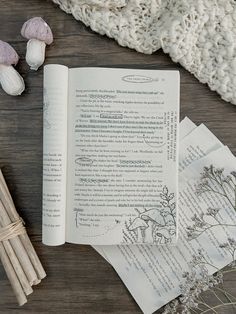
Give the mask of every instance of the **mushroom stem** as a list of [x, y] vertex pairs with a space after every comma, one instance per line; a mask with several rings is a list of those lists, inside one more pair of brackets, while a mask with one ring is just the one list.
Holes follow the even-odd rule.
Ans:
[[0, 64], [0, 82], [3, 90], [8, 94], [14, 96], [21, 95], [25, 88], [24, 80], [20, 75], [13, 67], [8, 65]]
[[145, 229], [141, 229], [142, 241], [144, 244], [145, 242], [145, 237], [146, 233]]
[[27, 64], [29, 65], [32, 70], [36, 70], [44, 63], [45, 57], [45, 49], [46, 45], [45, 42], [35, 39], [30, 39], [27, 44], [26, 59]]
[[141, 238], [142, 240], [142, 230], [139, 228], [137, 228], [137, 242], [142, 242]]

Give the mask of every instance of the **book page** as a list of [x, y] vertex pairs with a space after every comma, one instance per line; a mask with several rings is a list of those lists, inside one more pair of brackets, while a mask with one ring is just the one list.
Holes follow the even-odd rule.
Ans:
[[[67, 215], [66, 222], [67, 226], [66, 241], [84, 244], [111, 244], [154, 243], [150, 220], [154, 220], [161, 225], [168, 225], [169, 234], [168, 243], [176, 242], [176, 227], [177, 161], [179, 102], [179, 73], [175, 71], [161, 71], [99, 68], [81, 68], [69, 70], [69, 106], [68, 150]], [[160, 208], [160, 202], [165, 202], [167, 209]]]
[[209, 153], [223, 146], [223, 145], [215, 135], [203, 124], [194, 129], [189, 135], [184, 137], [181, 142], [181, 148], [179, 152], [179, 171], [180, 173], [188, 166], [195, 161], [203, 157]]
[[68, 87], [68, 68], [61, 65], [46, 65], [44, 68], [44, 96], [43, 129], [43, 215], [43, 243], [49, 245], [59, 245], [65, 243], [65, 221], [66, 199], [66, 169], [67, 147], [67, 109]]
[[185, 117], [185, 118], [181, 120], [180, 124], [180, 128], [179, 133], [180, 131], [179, 138], [181, 140], [186, 136], [190, 134], [190, 133], [198, 126], [187, 117]]
[[[204, 157], [194, 161], [183, 171], [180, 177], [179, 192], [179, 238], [176, 247], [164, 246], [139, 245], [133, 246], [101, 246], [107, 260], [111, 263], [145, 314], [152, 313], [156, 310], [176, 297], [180, 294], [180, 284], [184, 282], [183, 273], [191, 269], [191, 260], [197, 255], [200, 248], [208, 263], [215, 266], [208, 269], [210, 273], [216, 272], [214, 267], [222, 268], [232, 261], [232, 257], [228, 251], [220, 247], [221, 243], [227, 243], [229, 237], [233, 238], [236, 229], [235, 200], [235, 195], [232, 186], [225, 187], [227, 190], [227, 197], [220, 197], [211, 192], [201, 194], [197, 193], [197, 187], [201, 186], [206, 166], [209, 172], [212, 164], [214, 167], [214, 173], [221, 173], [222, 179], [229, 177], [232, 184], [236, 184], [234, 177], [234, 170], [236, 167], [236, 159], [225, 146], [215, 150], [213, 142], [212, 149], [205, 147], [205, 151], [212, 152]], [[199, 142], [190, 142], [193, 148], [197, 145], [201, 146], [206, 138], [195, 137]], [[204, 220], [201, 224], [203, 227], [201, 230], [197, 228], [199, 219]], [[158, 230], [160, 235], [165, 236], [165, 232]]]
[[[179, 132], [180, 130], [180, 139], [179, 162], [179, 172], [183, 171], [185, 168], [201, 158], [205, 156], [209, 153], [223, 146], [223, 145], [209, 129], [205, 125], [201, 124], [200, 126], [196, 126], [187, 116], [180, 123]], [[94, 246], [94, 249], [98, 251], [98, 253], [102, 255], [109, 263], [107, 253], [103, 250], [103, 246]], [[107, 247], [106, 250], [110, 250]]]
[[[191, 121], [188, 117], [183, 118], [179, 124], [179, 139], [180, 141], [186, 136], [192, 132], [195, 128], [197, 128], [196, 124]], [[103, 246], [93, 246], [94, 249], [105, 259], [110, 263], [108, 257], [103, 249]]]
[[[218, 148], [223, 147], [223, 144], [215, 136], [206, 126], [202, 124], [198, 126], [194, 123], [186, 116], [180, 123], [179, 130], [180, 136], [179, 134], [180, 145], [179, 156], [180, 154], [179, 161], [180, 166], [179, 171], [183, 170], [189, 165], [198, 160], [202, 157], [207, 155], [208, 153], [213, 151]], [[105, 246], [92, 246], [96, 251], [110, 263], [108, 256], [106, 252], [110, 248]], [[189, 134], [193, 131], [193, 134]]]

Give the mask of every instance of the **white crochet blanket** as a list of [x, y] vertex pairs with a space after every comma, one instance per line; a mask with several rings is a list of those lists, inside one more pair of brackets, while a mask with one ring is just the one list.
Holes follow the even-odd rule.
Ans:
[[150, 54], [161, 48], [170, 55], [174, 62], [178, 62], [199, 79], [203, 83], [207, 83], [212, 90], [216, 90], [221, 96], [225, 100], [236, 104], [236, 2], [233, 0], [52, 0], [56, 3], [65, 11], [72, 14], [77, 19], [90, 26], [92, 30], [115, 39], [120, 45], [129, 47], [143, 53]]

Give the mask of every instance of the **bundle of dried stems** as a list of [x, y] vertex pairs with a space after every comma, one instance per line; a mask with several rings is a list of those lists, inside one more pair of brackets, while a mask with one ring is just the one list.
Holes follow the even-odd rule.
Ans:
[[15, 207], [2, 173], [0, 169], [0, 258], [7, 275], [11, 284], [19, 305], [24, 305], [27, 301], [27, 296], [33, 292], [32, 286], [39, 284], [46, 274], [37, 255], [27, 234], [22, 220], [18, 214]]

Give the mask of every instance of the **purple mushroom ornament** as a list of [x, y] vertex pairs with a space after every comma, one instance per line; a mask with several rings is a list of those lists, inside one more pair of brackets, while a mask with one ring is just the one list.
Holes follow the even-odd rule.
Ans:
[[19, 60], [19, 57], [17, 53], [12, 46], [8, 44], [8, 43], [1, 40], [0, 41], [0, 83], [3, 90], [8, 94], [14, 96], [20, 95], [24, 91], [25, 87], [24, 81], [20, 74], [17, 72], [13, 66], [17, 64]]
[[40, 17], [33, 17], [25, 22], [22, 27], [21, 31], [21, 35], [28, 40], [27, 44], [26, 57], [26, 61], [32, 70], [36, 70], [44, 63], [45, 57], [45, 51], [46, 45], [50, 45], [53, 41], [53, 35], [51, 29], [47, 23]]

